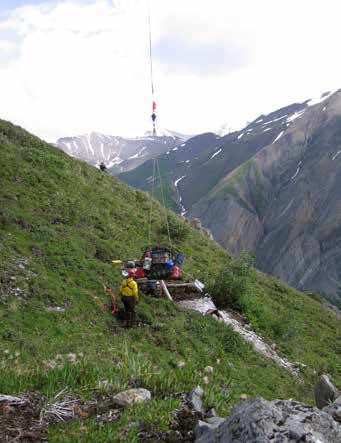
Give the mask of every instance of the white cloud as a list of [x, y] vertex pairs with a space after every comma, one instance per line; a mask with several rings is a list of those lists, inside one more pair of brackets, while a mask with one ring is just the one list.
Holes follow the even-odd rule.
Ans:
[[[295, 101], [302, 101], [321, 92], [341, 86], [341, 62], [338, 55], [341, 32], [338, 22], [341, 15], [341, 4], [336, 0], [288, 0], [284, 2], [269, 0], [240, 0], [236, 2], [221, 0], [150, 0], [152, 13], [152, 29], [155, 55], [154, 66], [157, 99], [160, 122], [165, 127], [189, 133], [201, 132], [217, 128], [225, 121], [231, 127], [241, 126], [245, 121]], [[47, 2], [40, 6], [29, 6], [14, 10], [8, 18], [0, 23], [0, 117], [11, 120], [52, 141], [61, 136], [72, 135], [95, 130], [113, 134], [137, 134], [149, 129], [150, 95], [147, 36], [147, 15], [146, 0], [66, 0]]]

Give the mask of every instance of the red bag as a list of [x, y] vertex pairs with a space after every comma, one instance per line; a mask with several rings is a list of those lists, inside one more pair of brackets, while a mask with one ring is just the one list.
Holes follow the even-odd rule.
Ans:
[[174, 279], [174, 280], [183, 278], [182, 277], [182, 272], [181, 268], [175, 265], [174, 265], [171, 270], [171, 272], [170, 279]]
[[138, 267], [140, 268], [137, 268], [135, 275], [135, 278], [143, 278], [145, 277], [145, 273], [143, 268], [142, 267]]

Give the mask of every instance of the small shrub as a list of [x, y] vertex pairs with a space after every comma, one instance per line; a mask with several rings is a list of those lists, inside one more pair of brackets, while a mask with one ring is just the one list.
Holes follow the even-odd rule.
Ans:
[[[183, 242], [188, 236], [190, 232], [190, 228], [189, 225], [184, 222], [173, 217], [168, 220], [168, 221], [170, 237], [173, 242]], [[168, 236], [167, 226], [166, 223], [160, 228], [159, 233], [164, 236]]]
[[231, 307], [240, 311], [243, 311], [251, 301], [250, 297], [255, 279], [255, 271], [253, 267], [254, 257], [245, 253], [242, 253], [239, 258], [232, 260], [224, 270], [217, 276], [215, 280], [208, 285], [208, 290], [217, 306], [221, 308]]

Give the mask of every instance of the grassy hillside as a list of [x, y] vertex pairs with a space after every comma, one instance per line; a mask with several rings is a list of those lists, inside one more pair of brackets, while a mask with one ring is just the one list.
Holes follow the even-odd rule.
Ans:
[[[64, 389], [66, 394], [91, 399], [95, 394], [100, 380], [111, 380], [115, 393], [135, 384], [150, 389], [154, 398], [147, 404], [126, 409], [117, 422], [103, 425], [93, 418], [53, 426], [48, 430], [51, 442], [138, 441], [138, 421], [157, 429], [166, 429], [174, 411], [180, 404], [180, 399], [172, 394], [187, 391], [198, 384], [205, 387], [205, 406], [214, 405], [219, 414], [226, 414], [243, 393], [270, 399], [290, 397], [312, 403], [312, 386], [321, 371], [328, 371], [337, 383], [341, 384], [339, 325], [335, 315], [325, 309], [319, 301], [291, 289], [271, 278], [258, 273], [254, 289], [244, 308], [246, 315], [263, 335], [276, 342], [283, 356], [307, 365], [302, 374], [303, 383], [258, 354], [233, 331], [210, 318], [183, 311], [166, 301], [144, 297], [138, 307], [138, 314], [145, 327], [126, 331], [100, 304], [108, 301], [102, 289], [103, 284], [116, 288], [120, 280], [119, 270], [112, 267], [111, 259], [139, 257], [147, 241], [150, 198], [146, 193], [128, 187], [116, 179], [72, 158], [7, 122], [0, 121], [0, 373], [0, 393], [38, 392], [50, 399]], [[231, 260], [219, 246], [188, 226], [183, 220], [169, 213], [174, 245], [186, 253], [184, 269], [187, 276], [194, 275], [204, 281], [219, 276], [220, 270], [231, 265]], [[154, 202], [153, 229], [153, 243], [166, 243], [164, 228], [165, 211]], [[208, 364], [214, 367], [207, 386], [203, 385], [204, 369]], [[52, 310], [59, 305], [64, 311]], [[179, 361], [184, 361], [184, 367], [178, 367]]]
[[[179, 201], [178, 193], [174, 185], [173, 169], [175, 168], [176, 163], [172, 156], [163, 155], [158, 158], [158, 164], [160, 171], [165, 202], [166, 207], [178, 213], [181, 211], [178, 201]], [[151, 193], [153, 183], [151, 179], [153, 175], [153, 160], [149, 160], [138, 167], [130, 171], [118, 175], [118, 178], [131, 186]], [[154, 185], [154, 197], [162, 204], [163, 202], [158, 171], [155, 172], [156, 177]], [[184, 164], [181, 169], [184, 170], [185, 166]]]

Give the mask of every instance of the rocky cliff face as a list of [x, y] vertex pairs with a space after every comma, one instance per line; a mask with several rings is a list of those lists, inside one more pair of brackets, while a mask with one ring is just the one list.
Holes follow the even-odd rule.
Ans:
[[341, 281], [341, 154], [341, 90], [320, 103], [310, 107], [307, 106], [297, 113], [289, 126], [285, 126], [276, 139], [271, 144], [267, 144], [246, 162], [228, 174], [207, 194], [192, 206], [190, 213], [191, 217], [198, 217], [213, 234], [216, 240], [236, 255], [244, 249], [256, 253], [256, 266], [295, 287], [336, 294]]

